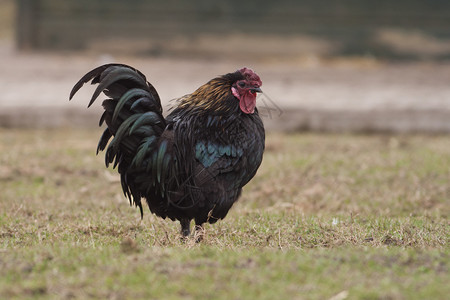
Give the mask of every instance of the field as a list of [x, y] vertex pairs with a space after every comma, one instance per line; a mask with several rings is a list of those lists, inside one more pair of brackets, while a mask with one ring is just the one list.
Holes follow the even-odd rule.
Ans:
[[147, 211], [141, 221], [137, 209], [129, 206], [121, 191], [116, 171], [104, 169], [103, 155], [94, 156], [100, 130], [4, 130], [0, 131], [0, 295], [2, 299], [24, 298], [167, 299], [446, 299], [450, 293], [449, 257], [450, 136], [407, 135], [270, 134], [262, 167], [225, 220], [205, 227], [205, 238], [200, 244], [193, 238], [183, 242], [179, 236], [179, 224], [157, 218]]

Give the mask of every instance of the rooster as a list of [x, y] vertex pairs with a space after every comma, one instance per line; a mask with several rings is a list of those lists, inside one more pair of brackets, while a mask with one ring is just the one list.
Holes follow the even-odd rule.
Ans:
[[214, 78], [193, 92], [178, 99], [168, 116], [164, 119], [159, 95], [153, 86], [139, 70], [123, 64], [106, 64], [89, 72], [76, 83], [70, 94], [70, 100], [85, 83], [98, 84], [88, 105], [89, 108], [102, 92], [108, 97], [102, 104], [104, 111], [100, 119], [100, 127], [105, 121], [107, 125], [98, 143], [97, 152], [106, 149], [105, 158], [106, 168], [111, 164], [118, 170], [123, 191], [130, 203], [138, 207], [143, 218], [142, 197], [146, 200], [151, 212], [162, 218], [167, 218], [181, 223], [181, 233], [183, 237], [189, 237], [191, 220], [195, 221], [196, 229], [201, 230], [204, 223], [213, 223], [225, 217], [232, 206], [238, 199], [244, 186], [253, 178], [262, 161], [265, 144], [265, 131], [256, 107], [256, 95], [261, 92], [262, 81], [259, 76], [248, 67]]

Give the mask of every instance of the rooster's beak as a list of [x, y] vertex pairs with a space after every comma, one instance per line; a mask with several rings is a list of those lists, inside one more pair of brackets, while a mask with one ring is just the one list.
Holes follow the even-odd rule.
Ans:
[[258, 87], [254, 88], [251, 88], [250, 90], [255, 93], [258, 93], [256, 92], [261, 93], [262, 93], [262, 90]]

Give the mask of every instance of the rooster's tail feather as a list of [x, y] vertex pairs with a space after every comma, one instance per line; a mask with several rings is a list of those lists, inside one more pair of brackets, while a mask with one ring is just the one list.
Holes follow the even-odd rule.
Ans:
[[[103, 101], [104, 112], [99, 121], [99, 126], [106, 122], [107, 126], [98, 143], [97, 153], [106, 149], [105, 162], [107, 166], [112, 163], [114, 167], [119, 166], [118, 170], [121, 175], [122, 190], [131, 202], [140, 208], [142, 217], [142, 210], [141, 197], [145, 196], [144, 185], [138, 183], [136, 176], [140, 177], [145, 174], [135, 175], [143, 172], [148, 174], [143, 177], [148, 177], [149, 169], [158, 170], [156, 178], [152, 178], [154, 181], [161, 176], [162, 168], [161, 163], [166, 164], [167, 156], [159, 153], [164, 146], [159, 140], [166, 125], [165, 119], [162, 115], [162, 109], [159, 97], [155, 89], [141, 72], [129, 66], [121, 64], [107, 64], [94, 69], [81, 78], [73, 88], [70, 94], [70, 100], [75, 94], [87, 81], [98, 85], [88, 105], [91, 106], [102, 92], [110, 98]], [[132, 175], [133, 181], [127, 177]]]

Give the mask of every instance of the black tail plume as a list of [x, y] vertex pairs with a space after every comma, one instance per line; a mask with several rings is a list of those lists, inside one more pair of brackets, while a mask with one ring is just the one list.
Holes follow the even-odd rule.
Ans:
[[[154, 88], [146, 79], [145, 75], [135, 68], [122, 64], [106, 64], [89, 72], [78, 81], [71, 91], [69, 101], [85, 83], [98, 84], [88, 105], [89, 108], [102, 92], [109, 98], [103, 101], [104, 112], [100, 119], [99, 125], [106, 121], [107, 126], [98, 143], [97, 152], [106, 149], [105, 160], [106, 165], [113, 163], [114, 167], [118, 166], [118, 170], [121, 175], [121, 180], [123, 192], [129, 199], [131, 204], [133, 203], [140, 208], [142, 218], [142, 210], [141, 197], [145, 196], [141, 185], [135, 184], [135, 176], [142, 170], [147, 170], [151, 154], [161, 152], [159, 139], [166, 125], [165, 119], [162, 115], [162, 109], [159, 96]], [[133, 176], [132, 180], [127, 176]]]

